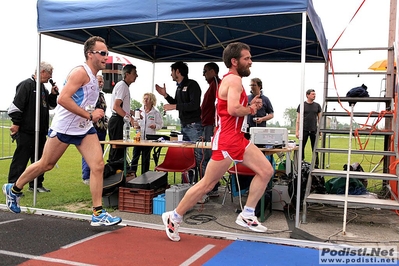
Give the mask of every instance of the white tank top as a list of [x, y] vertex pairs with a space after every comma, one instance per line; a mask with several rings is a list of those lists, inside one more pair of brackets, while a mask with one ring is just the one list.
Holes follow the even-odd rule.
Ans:
[[[59, 133], [70, 135], [83, 135], [93, 126], [92, 121], [90, 121], [85, 118], [75, 114], [69, 111], [62, 106], [58, 104], [55, 110], [55, 114], [52, 121], [51, 129]], [[88, 83], [79, 88], [74, 94], [72, 98], [77, 105], [84, 109], [89, 105], [95, 106], [99, 96], [99, 92], [98, 81], [95, 75], [91, 71], [91, 70], [85, 62], [82, 66], [83, 66], [87, 73], [90, 79]]]

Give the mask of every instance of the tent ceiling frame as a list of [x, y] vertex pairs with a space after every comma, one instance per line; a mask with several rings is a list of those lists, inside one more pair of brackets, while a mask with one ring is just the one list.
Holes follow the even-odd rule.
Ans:
[[[109, 27], [109, 30], [112, 31], [126, 41], [126, 43], [109, 47], [112, 51], [116, 51], [121, 48], [131, 47], [140, 51], [144, 56], [138, 57], [144, 60], [157, 61], [155, 60], [164, 61], [174, 57], [174, 55], [159, 57], [155, 58], [155, 54], [151, 55], [139, 46], [141, 44], [156, 40], [160, 40], [182, 45], [184, 47], [189, 47], [198, 48], [198, 50], [190, 50], [159, 44], [154, 44], [154, 54], [158, 47], [165, 48], [181, 52], [184, 52], [179, 56], [186, 56], [191, 54], [204, 55], [204, 51], [208, 51], [212, 49], [217, 49], [221, 47], [224, 49], [227, 44], [231, 42], [238, 41], [254, 37], [261, 36], [282, 40], [288, 40], [298, 42], [298, 46], [292, 46], [280, 49], [274, 49], [262, 46], [252, 45], [250, 46], [260, 50], [265, 50], [265, 52], [257, 54], [254, 58], [275, 53], [283, 53], [296, 55], [300, 55], [300, 52], [294, 52], [301, 48], [300, 38], [290, 37], [270, 33], [299, 26], [301, 23], [287, 25], [262, 32], [256, 32], [254, 31], [228, 27], [211, 23], [209, 21], [199, 22], [183, 21], [167, 22], [159, 22], [153, 35], [138, 32], [134, 32], [134, 34], [146, 38], [135, 41], [130, 40], [125, 33], [122, 32], [115, 27]], [[215, 30], [220, 30], [220, 29], [233, 32], [243, 33], [245, 35], [224, 41], [221, 41], [215, 33]], [[198, 44], [181, 41], [166, 37], [184, 33], [189, 32], [198, 42]], [[162, 34], [157, 36], [158, 33], [163, 24], [184, 25], [185, 28]], [[210, 45], [207, 44], [208, 40], [208, 31], [216, 41], [216, 42]], [[204, 28], [202, 40], [199, 35], [194, 31], [200, 28]], [[91, 29], [82, 29], [87, 35], [92, 36]], [[307, 45], [312, 45], [316, 42], [310, 41], [306, 41]], [[309, 57], [317, 58], [316, 56], [308, 55]], [[219, 59], [221, 57], [213, 56], [213, 58]], [[133, 31], [125, 30], [130, 33]]]

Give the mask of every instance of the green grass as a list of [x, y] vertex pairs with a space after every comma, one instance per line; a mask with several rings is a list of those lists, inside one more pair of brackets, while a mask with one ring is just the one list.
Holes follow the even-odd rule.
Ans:
[[[89, 214], [91, 211], [91, 197], [89, 187], [83, 184], [81, 178], [81, 157], [75, 146], [71, 145], [66, 151], [57, 164], [55, 168], [45, 174], [45, 179], [44, 186], [51, 189], [51, 193], [38, 193], [36, 205], [33, 204], [33, 193], [27, 191], [27, 185], [24, 191], [25, 196], [21, 199], [21, 206], [32, 207], [64, 211], [73, 211], [79, 213]], [[365, 171], [370, 171], [379, 161], [381, 157], [375, 156], [369, 156], [353, 155], [351, 162], [360, 162]], [[334, 169], [341, 170], [343, 165], [347, 163], [347, 156], [344, 154], [331, 154], [330, 161], [330, 169]], [[0, 160], [0, 184], [7, 183], [7, 177], [11, 160], [7, 159], [5, 160]], [[331, 147], [348, 149], [348, 138], [331, 138]], [[375, 149], [382, 150], [383, 142], [383, 138], [374, 138], [369, 141], [368, 149]], [[369, 180], [369, 187], [381, 188], [381, 181]], [[310, 144], [308, 144], [305, 150], [305, 155], [306, 161], [310, 161], [311, 157], [311, 153]], [[168, 179], [170, 184], [173, 184], [173, 173], [169, 173]], [[160, 162], [162, 162], [166, 149], [162, 149]], [[176, 182], [181, 182], [180, 174], [176, 173]], [[0, 197], [0, 203], [5, 204], [5, 197]], [[154, 162], [151, 161], [150, 169], [154, 169]], [[132, 147], [128, 150], [130, 157], [132, 154]], [[11, 145], [12, 151], [15, 147], [15, 142]], [[381, 165], [376, 171], [382, 171]], [[140, 165], [137, 173], [141, 172]], [[354, 148], [356, 143], [352, 143]], [[275, 157], [278, 163], [277, 155]], [[108, 158], [107, 154], [104, 158]]]
[[[31, 207], [64, 211], [73, 211], [79, 213], [91, 214], [91, 196], [89, 186], [83, 184], [81, 177], [81, 156], [75, 146], [70, 145], [55, 167], [50, 171], [45, 174], [44, 187], [51, 189], [51, 193], [37, 193], [37, 200], [35, 205], [33, 201], [33, 193], [27, 190], [28, 185], [25, 186], [24, 191], [24, 197], [22, 197], [20, 202], [21, 206]], [[11, 159], [0, 160], [0, 184], [7, 183], [8, 174], [11, 161]], [[169, 184], [173, 184], [173, 173], [168, 174]], [[176, 182], [181, 182], [180, 174], [176, 173]], [[161, 155], [160, 162], [162, 161], [166, 149], [163, 149]], [[154, 169], [155, 165], [153, 159], [151, 162], [150, 169]], [[0, 203], [5, 204], [5, 198], [0, 196]], [[128, 148], [128, 153], [131, 159], [132, 152], [132, 148]], [[12, 153], [15, 148], [16, 144], [12, 143]], [[138, 173], [141, 173], [141, 166], [139, 166]], [[108, 154], [105, 155], [105, 161], [108, 157]]]

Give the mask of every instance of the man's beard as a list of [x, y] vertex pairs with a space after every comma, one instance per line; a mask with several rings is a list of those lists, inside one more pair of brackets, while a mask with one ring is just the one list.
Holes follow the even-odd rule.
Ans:
[[250, 69], [239, 63], [238, 64], [237, 69], [237, 73], [238, 73], [240, 77], [248, 77], [251, 73]]

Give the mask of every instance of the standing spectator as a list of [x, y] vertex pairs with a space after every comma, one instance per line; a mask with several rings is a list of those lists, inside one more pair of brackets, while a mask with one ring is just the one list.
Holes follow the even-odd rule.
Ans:
[[[201, 107], [201, 113], [202, 133], [203, 141], [207, 142], [211, 142], [211, 139], [213, 136], [215, 128], [215, 123], [216, 111], [215, 107], [216, 101], [216, 96], [217, 90], [221, 80], [218, 76], [219, 68], [217, 64], [213, 62], [208, 62], [210, 63], [205, 64], [203, 70], [203, 75], [208, 83], [210, 88], [205, 92]], [[200, 176], [202, 177], [206, 171], [206, 167], [211, 157], [212, 153], [212, 149], [201, 149], [202, 158], [200, 172]], [[208, 194], [209, 197], [219, 197], [218, 188], [221, 183], [218, 182], [214, 187]]]
[[[167, 94], [165, 85], [162, 87], [156, 84], [156, 89], [158, 93], [165, 97], [165, 98], [169, 104], [164, 105], [164, 111], [179, 110], [179, 117], [181, 125], [181, 131], [183, 135], [183, 140], [188, 141], [198, 141], [201, 135], [201, 111], [200, 107], [201, 95], [201, 90], [199, 84], [194, 80], [188, 78], [188, 72], [189, 70], [187, 64], [181, 61], [178, 61], [171, 65], [171, 75], [173, 80], [177, 82], [177, 89], [174, 98]], [[198, 169], [201, 161], [200, 150], [195, 148], [195, 154]], [[197, 181], [197, 176], [193, 179], [190, 178], [190, 182]]]
[[[161, 129], [163, 125], [163, 121], [162, 116], [159, 111], [155, 108], [156, 104], [156, 96], [152, 93], [145, 93], [143, 97], [143, 106], [140, 112], [140, 119], [134, 123], [138, 125], [134, 127], [140, 130], [140, 139], [145, 140], [147, 134], [155, 134], [157, 130]], [[149, 171], [150, 165], [150, 157], [151, 151], [153, 147], [145, 146], [135, 146], [133, 150], [133, 155], [130, 169], [136, 174], [138, 165], [139, 158], [141, 153], [142, 159], [142, 163], [141, 172], [142, 174]]]
[[[106, 137], [108, 124], [108, 119], [106, 115], [103, 116], [105, 117], [100, 118], [97, 122], [93, 124], [97, 132], [97, 135], [100, 141], [104, 141]], [[96, 108], [100, 108], [104, 110], [104, 114], [106, 112], [107, 106], [105, 99], [104, 94], [102, 91], [104, 84], [104, 80], [102, 75], [97, 75], [97, 77], [99, 88], [99, 97], [97, 101], [95, 109]], [[82, 175], [83, 183], [87, 185], [89, 185], [90, 177], [90, 169], [86, 162], [84, 158], [82, 156]], [[101, 144], [102, 150], [104, 154], [104, 144]]]
[[[37, 70], [34, 75], [18, 84], [16, 90], [16, 94], [12, 103], [8, 111], [10, 117], [13, 124], [10, 128], [12, 138], [16, 140], [17, 144], [10, 166], [8, 178], [8, 182], [11, 183], [17, 182], [18, 177], [25, 171], [29, 158], [32, 164], [35, 160], [35, 134], [36, 112], [36, 96], [37, 86], [36, 88]], [[38, 148], [38, 159], [41, 158], [46, 140], [49, 124], [49, 111], [55, 108], [57, 104], [58, 89], [56, 85], [52, 86], [51, 93], [45, 88], [44, 83], [47, 83], [52, 76], [53, 68], [49, 63], [41, 62], [40, 67], [40, 92], [41, 96], [40, 107], [40, 114]], [[44, 178], [44, 174], [37, 176], [37, 192], [49, 192], [51, 191], [43, 186]], [[34, 191], [34, 180], [29, 183], [29, 191]]]
[[[136, 79], [138, 77], [136, 67], [132, 64], [128, 64], [124, 66], [122, 71], [123, 75], [123, 80], [119, 81], [115, 86], [112, 93], [111, 99], [112, 115], [109, 120], [108, 131], [110, 140], [123, 140], [123, 131], [124, 119], [125, 115], [130, 121], [130, 124], [133, 125], [134, 120], [131, 115], [134, 115], [134, 110], [130, 110], [131, 104], [131, 98], [130, 94], [129, 87]], [[109, 154], [109, 161], [112, 162], [118, 161], [124, 158], [124, 149], [113, 148], [111, 147]]]
[[262, 106], [257, 112], [255, 115], [250, 114], [249, 116], [248, 114], [248, 120], [249, 128], [254, 127], [266, 127], [266, 122], [274, 117], [274, 112], [273, 107], [269, 99], [269, 98], [264, 95], [263, 94], [263, 90], [262, 81], [258, 78], [252, 78], [251, 81], [250, 85], [251, 89], [250, 93], [248, 96], [248, 101], [250, 102], [256, 95], [260, 95], [260, 97], [262, 100]]
[[[321, 106], [315, 101], [316, 95], [315, 90], [311, 89], [306, 91], [306, 96], [307, 100], [304, 103], [303, 129], [302, 158], [305, 159], [305, 152], [304, 154], [306, 143], [307, 145], [308, 138], [310, 138], [312, 151], [314, 151], [316, 142], [316, 135], [318, 126], [318, 122], [321, 116]], [[296, 136], [299, 140], [299, 133], [300, 111], [300, 104], [297, 109], [296, 132]], [[316, 153], [315, 163], [315, 167], [318, 167], [319, 161], [318, 154]]]
[[180, 224], [183, 219], [183, 215], [197, 203], [207, 192], [211, 191], [220, 178], [229, 168], [232, 162], [236, 163], [240, 162], [256, 173], [251, 182], [248, 196], [245, 207], [236, 219], [236, 223], [251, 230], [259, 232], [264, 232], [268, 229], [258, 222], [255, 212], [256, 205], [264, 193], [267, 185], [274, 171], [270, 163], [259, 149], [245, 138], [243, 130], [245, 117], [249, 114], [255, 114], [257, 110], [261, 107], [261, 99], [256, 95], [248, 106], [248, 98], [242, 84], [242, 77], [250, 76], [250, 68], [252, 63], [249, 45], [242, 43], [235, 42], [228, 45], [223, 52], [223, 61], [230, 71], [223, 77], [217, 93], [217, 129], [214, 135], [212, 143], [212, 157], [207, 166], [207, 170], [204, 177], [187, 191], [183, 198], [175, 209], [162, 214], [162, 219], [167, 236], [173, 241], [179, 241], [180, 237], [178, 231]]
[[[92, 196], [93, 210], [91, 222], [91, 226], [107, 226], [119, 224], [122, 220], [118, 217], [114, 217], [108, 214], [102, 207], [103, 176], [104, 164], [101, 148], [93, 123], [97, 121], [105, 115], [102, 109], [94, 109], [99, 93], [98, 82], [95, 75], [100, 70], [105, 68], [106, 63], [108, 56], [108, 50], [103, 38], [96, 36], [88, 38], [84, 44], [85, 63], [74, 68], [67, 76], [65, 85], [62, 90], [58, 98], [58, 104], [55, 110], [55, 114], [48, 134], [49, 138], [46, 142], [41, 159], [28, 167], [22, 174], [15, 183], [4, 184], [2, 190], [6, 197], [6, 204], [8, 209], [16, 214], [21, 212], [19, 204], [20, 199], [24, 185], [31, 181], [37, 176], [52, 169], [63, 154], [70, 144], [74, 144], [78, 150], [85, 159], [91, 169], [90, 174], [90, 191]], [[16, 234], [21, 233], [17, 231]]]

